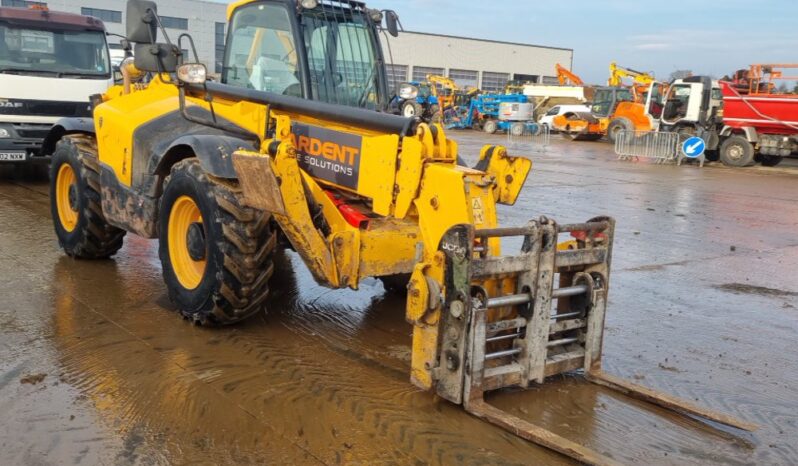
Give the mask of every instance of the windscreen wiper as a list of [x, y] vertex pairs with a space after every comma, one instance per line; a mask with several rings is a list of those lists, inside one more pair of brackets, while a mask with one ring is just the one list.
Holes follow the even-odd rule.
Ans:
[[61, 73], [55, 71], [43, 70], [39, 70], [20, 68], [0, 68], [0, 73], [7, 74], [17, 74], [30, 73], [49, 74], [53, 74], [60, 77]]
[[110, 77], [106, 74], [86, 73], [64, 72], [60, 72], [58, 77], [73, 77], [86, 79], [101, 78]]

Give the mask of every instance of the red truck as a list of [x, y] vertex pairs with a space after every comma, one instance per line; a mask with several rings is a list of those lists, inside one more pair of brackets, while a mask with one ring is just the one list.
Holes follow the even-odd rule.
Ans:
[[783, 70], [798, 68], [798, 65], [752, 65], [750, 69], [735, 73], [734, 77], [716, 81], [704, 76], [696, 76], [674, 81], [664, 101], [665, 106], [659, 128], [663, 132], [676, 132], [681, 135], [702, 137], [706, 142], [708, 160], [719, 160], [729, 166], [748, 166], [758, 162], [766, 166], [775, 166], [798, 149], [798, 95], [778, 92], [774, 82], [780, 80], [798, 80], [798, 76], [787, 76]]

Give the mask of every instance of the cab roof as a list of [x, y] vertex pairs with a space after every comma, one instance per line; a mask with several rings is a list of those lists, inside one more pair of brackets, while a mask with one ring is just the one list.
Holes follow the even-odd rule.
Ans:
[[5, 7], [0, 7], [0, 22], [21, 26], [35, 27], [56, 26], [60, 29], [73, 30], [88, 30], [104, 32], [105, 28], [104, 23], [99, 19], [89, 16], [31, 8]]
[[[335, 5], [338, 7], [346, 5], [362, 8], [365, 8], [365, 2], [360, 0], [319, 0], [319, 5]], [[240, 7], [252, 3], [256, 3], [263, 0], [237, 0], [228, 4], [227, 11], [227, 19], [230, 20], [234, 11]], [[296, 5], [300, 0], [282, 0], [286, 3]]]

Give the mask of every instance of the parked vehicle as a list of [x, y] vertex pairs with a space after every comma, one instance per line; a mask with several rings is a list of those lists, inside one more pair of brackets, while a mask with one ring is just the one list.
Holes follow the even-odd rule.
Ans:
[[442, 114], [439, 101], [431, 84], [427, 82], [409, 82], [400, 84], [396, 97], [391, 102], [390, 106], [392, 113], [398, 114], [408, 118], [417, 117], [421, 118], [424, 122], [440, 122], [442, 118]]
[[[774, 166], [798, 149], [798, 95], [777, 93], [774, 86], [767, 85], [771, 77], [766, 73], [747, 89], [740, 88], [739, 84], [731, 81], [715, 81], [705, 76], [690, 77], [673, 83], [667, 97], [659, 132], [676, 132], [685, 136], [699, 136], [705, 140], [709, 160], [721, 160], [725, 165], [743, 167], [758, 162], [766, 166]], [[752, 70], [765, 68], [773, 69], [776, 65], [753, 65]]]
[[595, 89], [593, 100], [589, 112], [569, 111], [553, 118], [552, 129], [558, 131], [565, 137], [572, 140], [589, 141], [597, 141], [607, 135], [609, 126], [621, 104], [635, 101], [634, 95], [630, 89], [622, 87], [600, 87]]
[[114, 83], [104, 24], [100, 20], [87, 16], [51, 11], [39, 6], [31, 8], [0, 7], [0, 162], [28, 163], [48, 161], [41, 153], [43, 140], [58, 119], [64, 117], [88, 117], [81, 124], [92, 127], [90, 96], [103, 93]]
[[481, 130], [491, 135], [499, 131], [505, 132], [509, 131], [513, 134], [518, 135], [528, 132], [536, 133], [539, 127], [534, 120], [534, 105], [528, 101], [527, 97], [521, 94], [482, 94], [474, 96], [471, 100], [468, 107], [461, 108], [455, 116], [444, 125], [449, 129], [469, 129]]
[[553, 126], [553, 121], [555, 117], [562, 115], [568, 112], [577, 112], [590, 113], [590, 107], [586, 105], [557, 105], [548, 110], [548, 111], [538, 119], [538, 124], [545, 128], [551, 130]]

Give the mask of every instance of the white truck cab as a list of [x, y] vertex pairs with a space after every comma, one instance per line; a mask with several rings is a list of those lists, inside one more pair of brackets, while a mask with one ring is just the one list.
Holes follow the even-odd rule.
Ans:
[[103, 93], [114, 83], [104, 24], [96, 18], [47, 10], [43, 8], [24, 8], [0, 7], [0, 162], [31, 162], [45, 159], [40, 153], [42, 142], [54, 123], [62, 117], [91, 117], [90, 96]]

